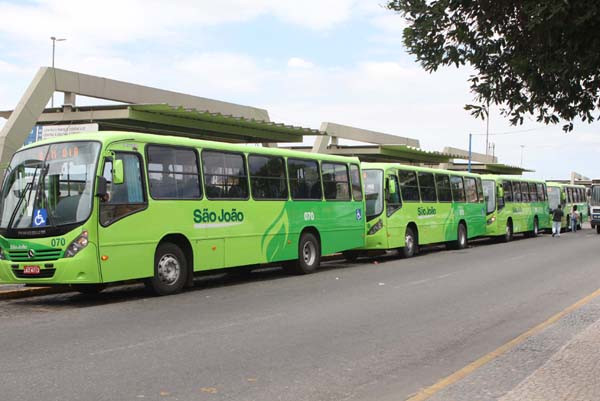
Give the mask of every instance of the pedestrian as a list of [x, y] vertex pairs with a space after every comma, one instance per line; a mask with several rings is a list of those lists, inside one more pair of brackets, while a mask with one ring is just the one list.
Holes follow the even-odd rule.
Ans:
[[579, 213], [577, 210], [577, 205], [573, 205], [573, 206], [570, 218], [571, 222], [571, 231], [576, 233], [577, 229]]
[[554, 209], [552, 219], [552, 237], [556, 236], [560, 237], [562, 218], [564, 214], [562, 210], [562, 206], [558, 204], [558, 208]]

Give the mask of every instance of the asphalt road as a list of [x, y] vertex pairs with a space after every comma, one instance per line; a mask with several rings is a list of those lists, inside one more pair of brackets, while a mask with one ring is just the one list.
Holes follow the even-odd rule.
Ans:
[[194, 289], [176, 296], [158, 298], [149, 296], [139, 287], [118, 288], [96, 298], [67, 294], [0, 302], [0, 400], [307, 400], [402, 400], [512, 339], [600, 287], [600, 272], [597, 255], [600, 237], [590, 229], [556, 239], [547, 235], [533, 239], [520, 239], [508, 244], [481, 243], [462, 251], [428, 251], [412, 260], [389, 258], [363, 260], [353, 264], [331, 263], [314, 275], [289, 277], [279, 270], [255, 271], [249, 279], [209, 278], [198, 281]]

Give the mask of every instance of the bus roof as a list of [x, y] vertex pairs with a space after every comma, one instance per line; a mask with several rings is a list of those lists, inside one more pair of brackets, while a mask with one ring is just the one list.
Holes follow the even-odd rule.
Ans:
[[19, 149], [19, 151], [33, 147], [56, 143], [74, 141], [98, 141], [106, 144], [118, 141], [125, 141], [129, 140], [155, 144], [207, 148], [226, 151], [235, 151], [245, 153], [255, 153], [291, 157], [317, 159], [331, 161], [336, 161], [346, 163], [350, 162], [358, 164], [361, 163], [357, 157], [342, 156], [305, 152], [278, 148], [272, 148], [253, 146], [246, 144], [235, 144], [182, 137], [150, 134], [134, 132], [120, 131], [101, 131], [99, 132], [92, 132], [72, 134], [51, 138], [36, 142]]
[[499, 175], [485, 174], [487, 175], [482, 175], [482, 178], [485, 179], [489, 180], [491, 179], [497, 182], [506, 180], [507, 181], [529, 182], [534, 183], [540, 183], [545, 184], [546, 182], [545, 181], [540, 179], [528, 178], [506, 175]]
[[554, 182], [547, 182], [547, 185], [550, 187], [559, 187], [564, 188], [568, 187], [575, 188], [586, 188], [585, 185], [575, 184], [570, 184]]
[[474, 173], [470, 173], [462, 171], [457, 171], [427, 167], [408, 165], [397, 163], [373, 162], [361, 162], [361, 169], [381, 169], [386, 170], [392, 168], [403, 170], [411, 170], [421, 172], [439, 173], [450, 174], [460, 176], [481, 177], [481, 175]]

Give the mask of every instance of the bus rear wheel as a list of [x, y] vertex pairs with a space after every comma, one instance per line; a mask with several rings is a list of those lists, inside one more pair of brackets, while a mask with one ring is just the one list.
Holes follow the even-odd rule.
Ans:
[[315, 272], [320, 265], [321, 251], [320, 243], [314, 234], [305, 231], [301, 236], [298, 246], [298, 260], [294, 263], [288, 263], [284, 265], [287, 269], [296, 274], [309, 274]]
[[597, 234], [600, 234], [600, 225], [596, 225], [596, 230]]
[[155, 253], [154, 270], [154, 276], [146, 281], [146, 285], [154, 294], [162, 296], [174, 294], [180, 292], [183, 288], [187, 279], [187, 262], [183, 251], [176, 245], [172, 243], [166, 242], [159, 245]]
[[405, 245], [402, 249], [402, 256], [406, 258], [413, 257], [418, 251], [418, 242], [415, 233], [411, 227], [407, 227], [405, 234]]
[[530, 237], [537, 237], [539, 234], [539, 224], [538, 219], [536, 216], [534, 219], [533, 230], [527, 235]]

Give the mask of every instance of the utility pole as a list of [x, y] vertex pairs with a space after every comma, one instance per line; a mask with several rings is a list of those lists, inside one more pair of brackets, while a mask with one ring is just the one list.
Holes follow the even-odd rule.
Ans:
[[[49, 37], [52, 41], [52, 68], [54, 71], [55, 63], [55, 45], [57, 41], [64, 41], [67, 39], [65, 38], [58, 38], [54, 36]], [[51, 106], [53, 109], [54, 105], [54, 92], [53, 92], [51, 100]]]
[[489, 153], [489, 124], [490, 112], [489, 108], [490, 104], [488, 100], [486, 110], [486, 155], [490, 154]]

